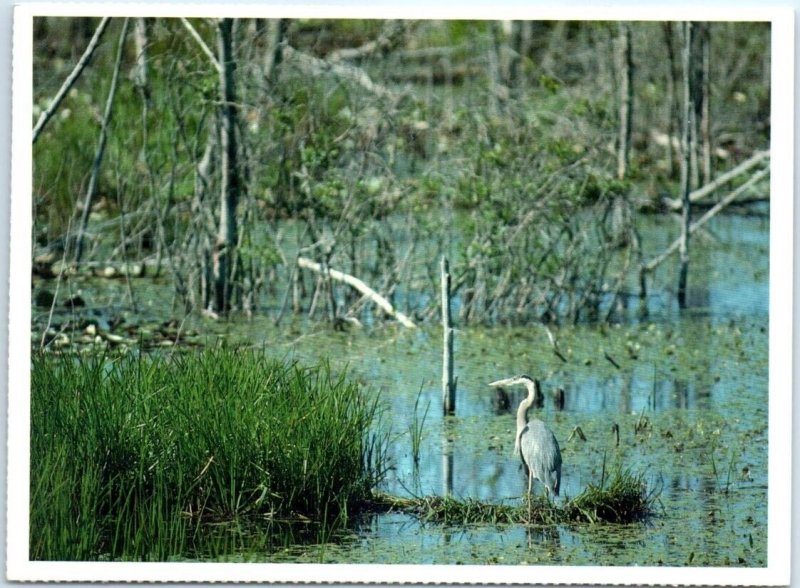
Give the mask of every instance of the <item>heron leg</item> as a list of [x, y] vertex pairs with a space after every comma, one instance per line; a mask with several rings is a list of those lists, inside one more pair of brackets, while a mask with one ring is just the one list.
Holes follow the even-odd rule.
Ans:
[[528, 523], [530, 524], [532, 521], [532, 471], [529, 467], [528, 476], [528, 487], [527, 491], [528, 509]]

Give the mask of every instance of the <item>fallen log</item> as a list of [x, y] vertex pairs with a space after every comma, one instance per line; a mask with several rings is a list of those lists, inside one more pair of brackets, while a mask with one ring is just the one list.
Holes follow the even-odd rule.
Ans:
[[349, 60], [355, 61], [381, 53], [386, 54], [398, 46], [405, 36], [407, 23], [401, 20], [391, 20], [386, 22], [382, 31], [377, 39], [366, 43], [359, 47], [338, 49], [328, 54], [327, 59], [329, 62], [333, 62]]
[[368, 286], [361, 280], [353, 276], [331, 268], [323, 269], [323, 265], [307, 258], [302, 257], [298, 257], [297, 263], [300, 268], [307, 269], [323, 275], [326, 274], [332, 279], [343, 282], [349, 285], [371, 300], [387, 314], [393, 317], [404, 326], [410, 328], [416, 328], [415, 323], [402, 313], [396, 310], [385, 298]]
[[[765, 169], [753, 175], [750, 179], [717, 203], [689, 227], [689, 234], [693, 233], [714, 216], [730, 204], [734, 203], [739, 195], [743, 193], [769, 174], [769, 169]], [[681, 239], [682, 238], [678, 238], [658, 256], [647, 263], [642, 264], [640, 271], [640, 275], [651, 272], [667, 258], [679, 248]]]
[[[745, 173], [765, 159], [769, 159], [770, 151], [760, 151], [755, 153], [752, 157], [725, 173], [721, 175], [713, 181], [688, 194], [690, 202], [694, 203], [709, 195], [726, 183], [739, 176]], [[666, 198], [663, 201], [667, 208], [671, 210], [680, 210], [682, 207], [682, 200]]]
[[332, 62], [317, 58], [287, 45], [282, 49], [282, 57], [284, 62], [290, 62], [295, 65], [305, 74], [309, 76], [316, 76], [329, 73], [341, 79], [349, 81], [358, 85], [369, 92], [380, 98], [384, 98], [394, 101], [398, 101], [401, 95], [372, 80], [368, 74], [360, 68], [340, 61]]

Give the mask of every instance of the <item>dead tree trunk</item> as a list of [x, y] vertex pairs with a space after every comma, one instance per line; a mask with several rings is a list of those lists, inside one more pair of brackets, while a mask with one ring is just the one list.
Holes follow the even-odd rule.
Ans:
[[680, 308], [685, 308], [687, 299], [687, 285], [689, 254], [689, 239], [691, 223], [691, 169], [692, 151], [691, 138], [693, 126], [694, 102], [692, 76], [694, 68], [693, 47], [694, 28], [692, 22], [685, 22], [683, 26], [684, 34], [683, 61], [683, 114], [681, 180], [680, 186], [682, 197], [682, 231], [679, 249], [680, 253], [680, 265], [678, 283], [678, 302]]
[[219, 227], [213, 254], [213, 274], [214, 290], [213, 311], [225, 313], [230, 309], [233, 277], [231, 272], [236, 253], [237, 233], [236, 209], [239, 197], [239, 181], [236, 138], [237, 116], [233, 53], [233, 19], [225, 18], [218, 21], [218, 52], [220, 67], [220, 141], [221, 153], [220, 162], [221, 174]]
[[532, 22], [527, 20], [516, 20], [511, 23], [511, 33], [509, 41], [510, 56], [509, 60], [507, 85], [512, 88], [525, 86], [524, 63], [530, 55], [532, 39]]
[[488, 77], [490, 85], [489, 98], [489, 105], [490, 113], [494, 116], [500, 116], [502, 102], [506, 98], [507, 89], [502, 83], [503, 78], [501, 71], [501, 32], [499, 23], [493, 21], [490, 25], [490, 44], [487, 56]]
[[675, 149], [673, 145], [673, 138], [676, 133], [676, 121], [679, 120], [676, 84], [678, 83], [678, 69], [673, 36], [673, 27], [671, 22], [664, 22], [663, 27], [664, 39], [666, 44], [669, 66], [666, 78], [667, 88], [667, 126], [666, 130], [667, 136], [667, 152], [669, 160], [669, 178], [674, 179], [676, 175], [675, 154]]
[[629, 160], [632, 125], [633, 85], [633, 68], [631, 34], [631, 29], [629, 23], [619, 23], [617, 68], [619, 79], [619, 122], [617, 160], [617, 177], [621, 180], [625, 178]]
[[140, 17], [135, 19], [133, 35], [135, 46], [135, 64], [130, 75], [131, 79], [136, 87], [145, 97], [149, 99], [149, 81], [148, 34], [147, 19]]
[[508, 69], [508, 76], [506, 82], [510, 88], [518, 87], [520, 80], [520, 74], [521, 64], [523, 56], [521, 48], [522, 47], [523, 21], [516, 20], [511, 22], [511, 32], [509, 42], [510, 53]]
[[263, 68], [263, 72], [264, 78], [270, 82], [274, 82], [274, 78], [277, 66], [280, 64], [282, 56], [282, 47], [288, 29], [289, 19], [273, 19], [268, 21], [266, 33], [266, 47], [264, 55]]
[[701, 145], [701, 181], [704, 186], [712, 181], [712, 174], [710, 104], [710, 23], [703, 23], [699, 30], [700, 55], [699, 92], [700, 97], [699, 130]]

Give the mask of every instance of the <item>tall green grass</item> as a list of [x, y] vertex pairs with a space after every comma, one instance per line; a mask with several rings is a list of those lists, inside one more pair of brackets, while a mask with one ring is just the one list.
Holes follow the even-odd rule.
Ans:
[[369, 398], [343, 374], [334, 377], [326, 364], [309, 368], [277, 362], [256, 351], [218, 349], [166, 358], [137, 355], [122, 358], [37, 355], [32, 361], [31, 426], [30, 559], [139, 559], [162, 560], [194, 550], [200, 522], [232, 520], [244, 516], [265, 520], [312, 519], [330, 527], [347, 520], [348, 512], [365, 502], [381, 476], [385, 442], [372, 426], [377, 416], [376, 398]]

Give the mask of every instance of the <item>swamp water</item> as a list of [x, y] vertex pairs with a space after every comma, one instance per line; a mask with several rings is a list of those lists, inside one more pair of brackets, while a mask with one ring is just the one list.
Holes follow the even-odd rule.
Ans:
[[[768, 222], [758, 218], [726, 217], [715, 219], [689, 271], [694, 309], [679, 313], [674, 303], [672, 265], [669, 261], [653, 280], [648, 317], [631, 316], [625, 323], [602, 327], [585, 325], [554, 330], [566, 364], [553, 354], [543, 327], [457, 329], [455, 351], [458, 386], [456, 417], [441, 417], [441, 330], [435, 327], [411, 330], [388, 325], [346, 332], [294, 323], [277, 330], [269, 317], [225, 323], [190, 319], [185, 326], [208, 337], [263, 347], [277, 357], [305, 361], [327, 356], [335, 368], [342, 367], [380, 397], [383, 409], [380, 427], [388, 436], [388, 472], [380, 490], [398, 496], [442, 495], [521, 505], [527, 482], [513, 451], [515, 411], [524, 391], [509, 389], [509, 407], [498, 406], [488, 381], [523, 372], [540, 377], [546, 397], [542, 408], [531, 412], [550, 425], [563, 448], [562, 500], [578, 495], [589, 483], [597, 484], [618, 466], [644, 473], [649, 490], [659, 493], [653, 518], [630, 525], [582, 524], [534, 527], [426, 523], [405, 513], [364, 514], [353, 528], [325, 540], [295, 528], [281, 533], [281, 539], [265, 541], [266, 529], [256, 525], [225, 524], [202, 530], [207, 539], [194, 554], [175, 554], [176, 559], [219, 559], [235, 561], [593, 565], [766, 565], [767, 532], [768, 388]], [[90, 308], [124, 306], [125, 284], [74, 280], [68, 287], [79, 290]], [[137, 283], [137, 296], [151, 302], [140, 314], [162, 317], [171, 315], [158, 301], [171, 299], [171, 287], [152, 285], [150, 293]], [[668, 245], [670, 231], [653, 229], [643, 236], [651, 254]], [[33, 336], [40, 337], [47, 315], [34, 315]], [[550, 393], [557, 387], [565, 389], [565, 404], [558, 408]], [[621, 431], [618, 448], [610, 429], [615, 422]], [[587, 440], [572, 434], [577, 425]]]

